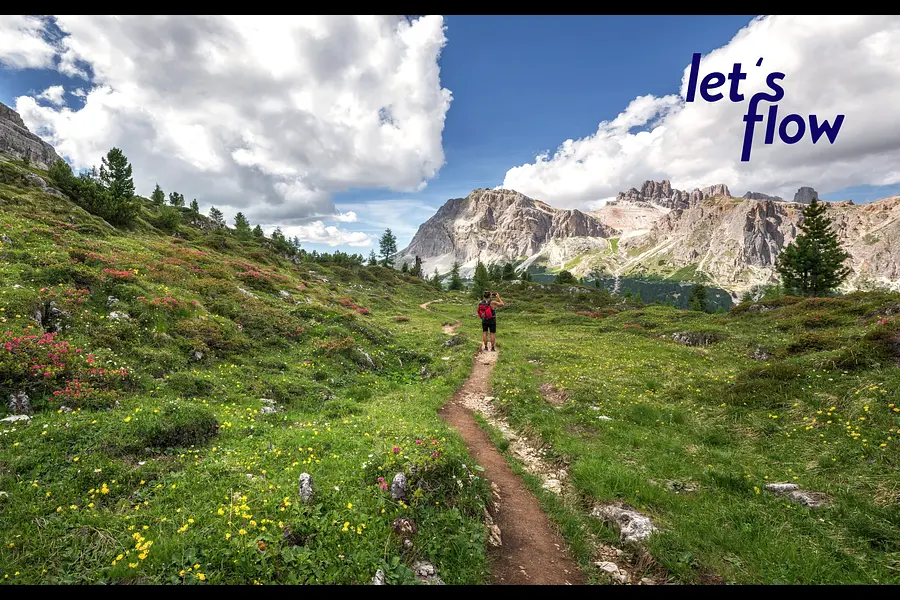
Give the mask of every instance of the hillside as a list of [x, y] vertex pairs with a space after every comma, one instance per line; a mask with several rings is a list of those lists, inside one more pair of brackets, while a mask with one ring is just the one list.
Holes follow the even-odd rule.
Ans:
[[[464, 444], [438, 419], [437, 410], [467, 374], [471, 356], [467, 346], [444, 346], [440, 315], [423, 311], [417, 305], [443, 296], [420, 281], [386, 268], [322, 262], [280, 252], [270, 239], [242, 239], [185, 208], [171, 231], [158, 226], [161, 211], [144, 199], [134, 228], [117, 230], [46, 187], [46, 173], [20, 163], [0, 162], [0, 394], [4, 400], [0, 413], [30, 403], [31, 418], [0, 422], [0, 572], [19, 583], [367, 583], [381, 568], [390, 584], [413, 580], [416, 561], [429, 560], [447, 583], [480, 583], [485, 575], [484, 482], [463, 466], [468, 462]], [[415, 546], [407, 549], [392, 524], [402, 516], [418, 524]], [[397, 472], [408, 477], [406, 501], [394, 501], [389, 486]], [[298, 487], [303, 472], [313, 475], [314, 503], [305, 504]]]

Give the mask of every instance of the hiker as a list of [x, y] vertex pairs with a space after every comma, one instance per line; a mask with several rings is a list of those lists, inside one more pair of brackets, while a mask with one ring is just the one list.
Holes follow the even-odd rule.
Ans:
[[488, 332], [490, 332], [490, 351], [496, 351], [496, 308], [505, 306], [498, 292], [484, 291], [483, 298], [478, 307], [476, 315], [482, 319], [483, 339], [483, 351], [488, 351]]

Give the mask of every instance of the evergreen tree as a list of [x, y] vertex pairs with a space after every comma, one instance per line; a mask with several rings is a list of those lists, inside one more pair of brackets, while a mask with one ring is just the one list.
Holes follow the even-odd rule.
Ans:
[[209, 211], [209, 217], [215, 224], [218, 228], [225, 227], [225, 221], [223, 213], [214, 206], [212, 206]]
[[130, 201], [134, 195], [134, 185], [132, 177], [132, 167], [120, 149], [113, 147], [101, 161], [99, 176], [101, 184], [114, 200]]
[[273, 241], [280, 242], [285, 242], [285, 237], [280, 227], [281, 226], [277, 226], [270, 236]]
[[705, 286], [701, 284], [697, 284], [692, 288], [688, 298], [688, 304], [691, 310], [706, 312], [707, 310], [707, 291]]
[[183, 207], [185, 204], [184, 196], [177, 192], [170, 192], [169, 197], [169, 205], [177, 207]]
[[789, 289], [804, 296], [818, 296], [836, 288], [844, 281], [852, 270], [843, 263], [849, 258], [849, 254], [842, 249], [835, 233], [831, 228], [832, 221], [826, 214], [827, 204], [814, 199], [803, 211], [803, 219], [799, 226], [801, 232], [792, 243], [785, 247], [776, 259], [776, 269], [781, 276], [784, 286]]
[[200, 210], [199, 209], [199, 205], [196, 199], [193, 199], [191, 204], [190, 207], [191, 211], [195, 213], [195, 214], [199, 214]]
[[379, 242], [380, 248], [380, 252], [382, 259], [382, 265], [386, 267], [393, 267], [393, 259], [397, 252], [396, 238], [392, 233], [390, 228], [386, 229]]
[[561, 270], [557, 275], [555, 281], [556, 284], [570, 284], [577, 283], [577, 279], [573, 275], [572, 273], [566, 270]]
[[241, 212], [239, 212], [234, 216], [235, 233], [238, 237], [247, 238], [251, 236], [252, 234], [249, 222]]
[[488, 271], [483, 263], [479, 260], [476, 265], [473, 280], [472, 295], [477, 298], [481, 298], [484, 291], [488, 290], [490, 282]]
[[438, 290], [442, 290], [442, 286], [437, 268], [435, 268], [433, 276], [431, 280], [431, 284]]
[[488, 271], [488, 277], [489, 281], [494, 282], [499, 282], [502, 277], [502, 268], [498, 263], [494, 263], [489, 266]]
[[151, 195], [151, 200], [154, 205], [159, 206], [164, 205], [165, 201], [165, 194], [157, 182], [154, 190]]
[[502, 280], [507, 281], [511, 281], [516, 279], [515, 271], [512, 263], [508, 262], [503, 266], [502, 276]]
[[404, 261], [401, 266], [401, 272], [403, 273], [407, 273], [409, 272], [408, 263], [407, 263]]
[[376, 266], [378, 263], [378, 259], [374, 249], [369, 252], [371, 253], [370, 254], [368, 260], [368, 266]]
[[[458, 291], [463, 290], [463, 283], [460, 276], [460, 266], [458, 261], [455, 261], [453, 264], [450, 276], [450, 282], [449, 280], [448, 290], [454, 291]], [[437, 275], [437, 270], [435, 272]]]
[[264, 238], [264, 233], [260, 225], [258, 224], [253, 230], [253, 236], [257, 238]]
[[532, 281], [532, 279], [530, 273], [529, 273], [527, 268], [524, 268], [521, 273], [519, 279], [524, 282], [528, 282]]
[[412, 274], [417, 277], [423, 277], [424, 275], [422, 268], [422, 262], [420, 257], [416, 254], [414, 266], [412, 270]]

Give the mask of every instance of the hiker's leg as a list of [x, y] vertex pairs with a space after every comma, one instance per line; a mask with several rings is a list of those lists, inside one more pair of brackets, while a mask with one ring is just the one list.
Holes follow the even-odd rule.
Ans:
[[488, 333], [487, 328], [484, 328], [483, 331], [483, 341], [482, 339], [483, 345], [483, 349], [487, 350], [488, 337]]
[[495, 349], [496, 347], [496, 336], [495, 332], [491, 332], [491, 336], [490, 334], [491, 339], [491, 343], [492, 349]]

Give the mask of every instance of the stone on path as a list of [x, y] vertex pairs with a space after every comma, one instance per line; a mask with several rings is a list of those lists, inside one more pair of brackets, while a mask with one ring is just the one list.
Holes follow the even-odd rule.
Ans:
[[605, 521], [614, 523], [619, 527], [621, 540], [630, 543], [639, 543], [645, 540], [657, 530], [648, 517], [636, 511], [616, 505], [601, 505], [594, 508], [590, 515]]

